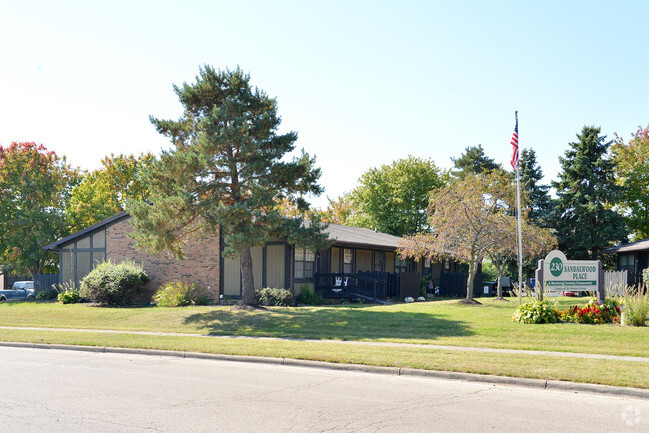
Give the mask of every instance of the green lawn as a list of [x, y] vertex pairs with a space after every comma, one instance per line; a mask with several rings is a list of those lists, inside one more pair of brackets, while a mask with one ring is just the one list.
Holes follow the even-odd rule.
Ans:
[[[507, 302], [481, 298], [482, 306], [458, 305], [457, 300], [383, 306], [364, 305], [290, 308], [275, 307], [259, 311], [234, 310], [229, 307], [147, 308], [106, 308], [38, 302], [0, 303], [0, 326], [104, 329], [303, 338], [321, 340], [313, 343], [265, 340], [231, 340], [185, 337], [88, 334], [54, 331], [29, 331], [0, 329], [0, 341], [19, 341], [148, 348], [281, 357], [446, 370], [577, 381], [649, 388], [649, 363], [593, 360], [485, 353], [461, 352], [405, 347], [350, 346], [331, 343], [326, 340], [385, 341], [430, 344], [576, 352], [649, 357], [649, 329], [606, 325], [557, 324], [553, 325], [527, 325], [511, 322], [511, 316], [517, 305], [516, 299]], [[558, 308], [564, 308], [575, 303], [585, 303], [584, 299], [560, 298]]]

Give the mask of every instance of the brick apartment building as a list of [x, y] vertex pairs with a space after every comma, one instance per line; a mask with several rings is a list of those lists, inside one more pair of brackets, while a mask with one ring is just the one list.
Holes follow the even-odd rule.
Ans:
[[[219, 299], [220, 295], [236, 298], [241, 297], [240, 258], [224, 258], [222, 254], [224, 248], [222, 236], [214, 235], [199, 241], [192, 241], [184, 247], [186, 259], [177, 261], [163, 253], [157, 256], [135, 248], [135, 242], [127, 235], [133, 230], [128, 212], [123, 212], [46, 246], [47, 250], [58, 251], [60, 255], [60, 282], [73, 282], [77, 287], [82, 278], [90, 272], [96, 264], [108, 260], [116, 263], [126, 260], [132, 260], [142, 265], [151, 279], [145, 287], [142, 301], [148, 300], [163, 283], [180, 280], [206, 288], [213, 299]], [[416, 272], [430, 275], [433, 282], [438, 284], [442, 272], [453, 272], [455, 265], [451, 260], [435, 264], [423, 259], [418, 262], [402, 260], [395, 252], [400, 238], [368, 229], [330, 224], [326, 230], [335, 244], [326, 251], [313, 252], [295, 247], [280, 239], [251, 249], [255, 289], [265, 287], [292, 288], [298, 290], [302, 287], [321, 287], [315, 278], [319, 275], [349, 275], [367, 273], [400, 274], [406, 272]]]

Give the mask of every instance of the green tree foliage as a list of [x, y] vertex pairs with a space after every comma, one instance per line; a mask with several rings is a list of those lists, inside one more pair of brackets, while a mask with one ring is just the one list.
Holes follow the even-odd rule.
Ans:
[[628, 214], [627, 221], [630, 229], [634, 236], [635, 240], [649, 238], [649, 124], [645, 129], [639, 127], [637, 132], [632, 135], [632, 139], [626, 144], [622, 138], [616, 136], [615, 142], [612, 147], [612, 151], [619, 183], [622, 187], [622, 208]]
[[296, 133], [276, 134], [280, 123], [276, 100], [250, 85], [250, 77], [239, 69], [222, 71], [206, 66], [200, 70], [195, 83], [173, 87], [185, 111], [178, 121], [150, 118], [157, 130], [171, 139], [175, 149], [162, 152], [160, 159], [148, 170], [150, 203], [135, 202], [127, 207], [134, 219], [134, 237], [138, 245], [155, 254], [165, 250], [182, 259], [182, 247], [187, 239], [222, 233], [228, 246], [227, 255], [241, 255], [242, 303], [249, 305], [256, 304], [250, 248], [279, 237], [305, 248], [318, 249], [328, 246], [322, 226], [315, 217], [306, 225], [301, 218], [286, 218], [277, 207], [286, 197], [300, 209], [309, 208], [303, 195], [322, 193], [317, 183], [320, 173], [314, 166], [314, 159], [304, 153], [289, 160], [286, 156], [295, 149]]
[[352, 225], [351, 220], [355, 207], [349, 193], [339, 196], [335, 201], [328, 197], [328, 205], [326, 209], [318, 212], [323, 222], [345, 225]]
[[409, 157], [395, 161], [392, 164], [370, 169], [360, 177], [358, 187], [351, 192], [350, 197], [353, 204], [353, 210], [347, 221], [353, 225], [361, 227], [366, 227], [397, 236], [409, 235], [428, 230], [426, 210], [428, 203], [428, 194], [432, 191], [444, 186], [448, 183], [448, 173], [437, 167], [432, 160]]
[[613, 208], [618, 202], [620, 195], [620, 188], [616, 185], [614, 177], [614, 163], [607, 156], [612, 142], [600, 135], [600, 128], [586, 125], [577, 136], [578, 141], [569, 144], [570, 149], [565, 152], [565, 156], [559, 158], [562, 168], [557, 181], [553, 182], [558, 198], [552, 214], [552, 225], [558, 239], [559, 247], [570, 259], [601, 259], [600, 251], [618, 242], [627, 240], [627, 233], [625, 221]]
[[7, 147], [0, 147], [0, 261], [17, 272], [36, 274], [56, 264], [56, 257], [42, 249], [44, 246], [67, 234], [64, 213], [65, 204], [69, 196], [71, 186], [77, 179], [78, 173], [67, 165], [66, 161], [44, 147], [31, 142], [15, 142]]
[[473, 175], [480, 174], [496, 170], [502, 170], [501, 165], [496, 163], [495, 160], [485, 155], [484, 150], [481, 144], [477, 146], [470, 146], [466, 147], [465, 152], [458, 158], [451, 158], [454, 164], [455, 169], [450, 173], [457, 179], [462, 180], [469, 174]]
[[549, 195], [549, 186], [540, 183], [543, 178], [543, 174], [541, 168], [537, 165], [536, 154], [533, 149], [523, 149], [520, 156], [519, 163], [521, 189], [526, 192], [528, 199], [527, 203], [529, 207], [528, 217], [530, 222], [540, 227], [547, 227], [548, 218], [552, 209], [552, 201]]
[[[469, 265], [469, 277], [467, 283], [467, 295], [464, 302], [473, 303], [473, 283], [479, 266], [498, 240], [497, 234], [503, 231], [502, 226], [513, 218], [509, 212], [515, 200], [515, 193], [508, 174], [501, 170], [478, 175], [467, 174], [463, 180], [452, 183], [431, 193], [428, 212], [431, 231], [406, 237], [400, 244], [398, 250], [402, 256], [416, 258], [427, 257], [432, 260], [453, 257]], [[510, 231], [513, 238], [515, 233]]]
[[120, 154], [116, 156], [112, 154], [102, 160], [102, 168], [85, 175], [82, 180], [73, 190], [66, 210], [70, 231], [74, 232], [85, 228], [125, 210], [128, 200], [143, 201], [148, 198], [148, 188], [143, 180], [144, 171], [156, 158], [150, 153], [144, 153], [138, 156]]

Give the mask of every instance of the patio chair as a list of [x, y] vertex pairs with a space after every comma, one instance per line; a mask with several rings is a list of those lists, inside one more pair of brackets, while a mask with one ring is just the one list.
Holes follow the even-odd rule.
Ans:
[[[342, 286], [343, 280], [342, 282], [342, 277], [337, 277], [339, 276], [335, 277], [334, 287], [332, 288], [332, 292], [336, 293], [340, 293], [343, 289]], [[346, 286], [346, 281], [345, 284]]]

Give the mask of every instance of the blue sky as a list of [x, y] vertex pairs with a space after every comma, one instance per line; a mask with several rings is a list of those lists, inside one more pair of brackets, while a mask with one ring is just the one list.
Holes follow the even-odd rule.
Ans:
[[639, 127], [649, 125], [649, 35], [646, 30], [649, 2], [546, 1], [542, 2], [392, 1], [173, 1], [52, 2], [0, 0], [0, 145], [16, 141], [36, 141], [65, 156], [74, 165], [93, 170], [107, 153], [157, 152], [170, 145], [151, 125], [147, 116], [178, 119], [182, 111], [171, 85], [194, 80], [200, 65], [207, 64], [222, 68], [239, 66], [250, 73], [253, 83], [278, 100], [283, 131], [294, 130], [299, 134], [298, 146], [317, 156], [326, 193], [313, 203], [324, 207], [327, 195], [333, 198], [353, 188], [363, 171], [411, 155], [433, 159], [439, 167], [449, 168], [467, 146], [482, 144], [487, 154], [508, 167], [515, 109], [520, 113], [520, 146], [534, 148], [548, 183], [559, 170], [558, 159], [584, 125], [597, 125], [611, 140], [615, 131], [626, 139]]

